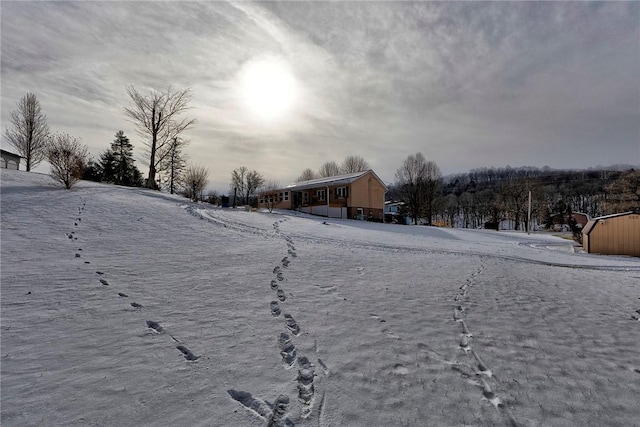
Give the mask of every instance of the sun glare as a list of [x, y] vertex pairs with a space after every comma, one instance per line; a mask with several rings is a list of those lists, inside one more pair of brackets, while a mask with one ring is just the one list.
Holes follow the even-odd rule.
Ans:
[[258, 117], [265, 120], [273, 120], [284, 116], [294, 104], [296, 92], [296, 81], [287, 64], [277, 59], [259, 59], [248, 62], [241, 71], [240, 80], [241, 96], [247, 108]]

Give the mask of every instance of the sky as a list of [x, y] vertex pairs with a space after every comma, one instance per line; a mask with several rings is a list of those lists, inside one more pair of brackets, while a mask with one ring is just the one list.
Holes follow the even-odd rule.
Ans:
[[[191, 108], [184, 116], [198, 120], [183, 136], [191, 142], [185, 151], [189, 162], [209, 168], [209, 188], [228, 192], [231, 170], [244, 165], [286, 186], [306, 168], [317, 170], [325, 161], [341, 162], [347, 155], [362, 155], [383, 180], [390, 184], [406, 156], [420, 152], [439, 166], [443, 174], [462, 173], [479, 167], [526, 166], [561, 168], [585, 168], [618, 164], [640, 164], [640, 3], [636, 2], [57, 2], [1, 2], [1, 114], [3, 131], [18, 100], [28, 92], [37, 94], [52, 130], [82, 138], [95, 158], [109, 146], [118, 130], [123, 130], [134, 145], [138, 166], [145, 172], [144, 140], [123, 112], [131, 104], [126, 88], [131, 84], [144, 93], [168, 88], [192, 90]], [[2, 149], [12, 150], [2, 136]]]

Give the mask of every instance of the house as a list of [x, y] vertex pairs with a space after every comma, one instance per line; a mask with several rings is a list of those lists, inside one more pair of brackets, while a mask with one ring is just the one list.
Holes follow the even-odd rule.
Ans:
[[16, 154], [0, 149], [0, 154], [1, 160], [0, 167], [8, 169], [19, 170], [20, 159], [23, 158]]
[[621, 213], [591, 219], [583, 229], [582, 233], [584, 250], [589, 253], [596, 253], [612, 255], [628, 255], [640, 257], [640, 211], [633, 211], [629, 212]]
[[270, 191], [260, 192], [259, 197], [259, 208], [265, 208], [290, 209], [311, 214], [333, 218], [356, 219], [364, 219], [383, 222], [384, 198], [388, 188], [372, 170], [360, 172], [297, 182], [286, 187]]
[[408, 216], [403, 213], [405, 205], [405, 202], [399, 201], [390, 200], [385, 202], [384, 209], [384, 218], [385, 222], [390, 223], [397, 223], [406, 225], [411, 224], [411, 220]]

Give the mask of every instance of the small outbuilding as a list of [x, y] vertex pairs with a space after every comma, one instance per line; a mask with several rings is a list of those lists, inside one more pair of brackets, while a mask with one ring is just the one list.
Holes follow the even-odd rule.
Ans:
[[20, 159], [23, 158], [16, 154], [0, 149], [0, 159], [1, 157], [0, 164], [1, 168], [19, 170]]
[[589, 253], [595, 253], [611, 255], [627, 255], [640, 257], [640, 211], [632, 211], [628, 212], [604, 216], [592, 219], [587, 223], [582, 232], [584, 250]]

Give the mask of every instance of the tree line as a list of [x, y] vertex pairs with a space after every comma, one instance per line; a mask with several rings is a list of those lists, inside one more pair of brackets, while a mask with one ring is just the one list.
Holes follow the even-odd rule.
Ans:
[[548, 168], [523, 167], [485, 168], [474, 169], [468, 172], [443, 177], [434, 162], [426, 161], [420, 152], [408, 157], [396, 173], [396, 181], [388, 193], [388, 198], [404, 201], [404, 212], [416, 222], [422, 218], [428, 225], [436, 222], [443, 225], [466, 228], [497, 228], [501, 221], [508, 220], [516, 230], [528, 230], [529, 192], [532, 200], [531, 208], [532, 219], [542, 226], [549, 227], [570, 217], [577, 212], [593, 217], [633, 210], [640, 210], [640, 172], [630, 167], [616, 167], [581, 170], [555, 170]]

